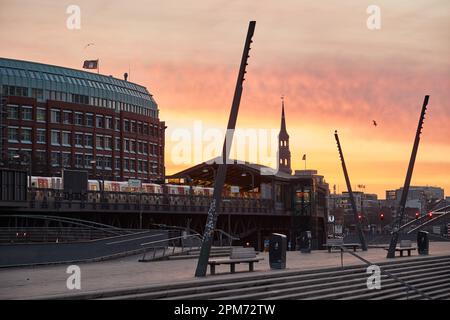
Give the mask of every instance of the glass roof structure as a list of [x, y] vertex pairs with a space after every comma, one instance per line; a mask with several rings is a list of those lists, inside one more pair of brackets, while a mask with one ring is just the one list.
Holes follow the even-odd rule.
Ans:
[[0, 57], [0, 85], [16, 86], [69, 93], [83, 95], [125, 103], [139, 107], [151, 109], [157, 112], [158, 106], [149, 91], [143, 86], [124, 80], [91, 72], [84, 71], [63, 67], [33, 62], [3, 58]]

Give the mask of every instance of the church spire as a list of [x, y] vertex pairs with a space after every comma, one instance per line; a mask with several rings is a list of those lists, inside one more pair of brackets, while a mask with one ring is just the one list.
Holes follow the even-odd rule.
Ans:
[[291, 155], [289, 147], [289, 136], [287, 132], [286, 125], [284, 105], [284, 96], [281, 97], [282, 105], [281, 124], [280, 128], [279, 137], [279, 150], [278, 154], [279, 160], [279, 169], [284, 172], [290, 174], [292, 173], [291, 166]]
[[289, 138], [289, 136], [287, 132], [286, 125], [285, 117], [284, 102], [284, 96], [281, 97], [282, 107], [281, 123], [280, 130], [280, 135], [284, 138], [290, 139]]

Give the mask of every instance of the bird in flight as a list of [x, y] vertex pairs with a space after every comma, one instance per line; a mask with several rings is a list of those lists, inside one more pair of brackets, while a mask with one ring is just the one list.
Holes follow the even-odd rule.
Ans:
[[375, 120], [371, 120], [373, 121], [373, 125], [376, 127], [377, 126], [377, 122]]
[[89, 43], [83, 48], [86, 48], [92, 45], [94, 45], [94, 43]]

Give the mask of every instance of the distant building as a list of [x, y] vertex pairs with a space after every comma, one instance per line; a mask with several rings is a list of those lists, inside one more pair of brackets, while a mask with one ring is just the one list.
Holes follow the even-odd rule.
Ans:
[[[423, 186], [411, 186], [409, 189], [405, 207], [410, 209], [414, 209], [422, 215], [426, 214], [430, 207], [431, 206], [438, 201], [444, 199], [444, 189], [439, 187]], [[403, 187], [395, 190], [386, 190], [386, 200], [388, 205], [396, 209], [399, 206], [403, 190]]]
[[[353, 194], [358, 215], [360, 217], [364, 230], [374, 232], [382, 232], [384, 226], [390, 222], [392, 218], [393, 212], [386, 204], [386, 200], [378, 199], [377, 194], [369, 194], [358, 191], [354, 191]], [[330, 194], [328, 198], [329, 215], [334, 216], [334, 224], [335, 224], [346, 233], [355, 229], [356, 226], [354, 213], [351, 204], [350, 197], [348, 192], [344, 192], [341, 194]]]

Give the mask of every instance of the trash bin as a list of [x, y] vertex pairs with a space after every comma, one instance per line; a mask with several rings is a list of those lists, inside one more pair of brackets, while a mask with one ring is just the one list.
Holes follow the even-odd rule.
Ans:
[[311, 235], [311, 231], [304, 231], [300, 233], [300, 237], [299, 241], [300, 247], [300, 251], [303, 253], [310, 253], [311, 251], [311, 241], [312, 237]]
[[275, 233], [273, 233], [270, 240], [269, 251], [269, 262], [271, 269], [286, 269], [286, 255], [287, 243], [287, 239], [286, 235]]
[[417, 238], [418, 254], [421, 255], [428, 255], [429, 253], [429, 241], [428, 232], [424, 231], [419, 231], [418, 234]]

